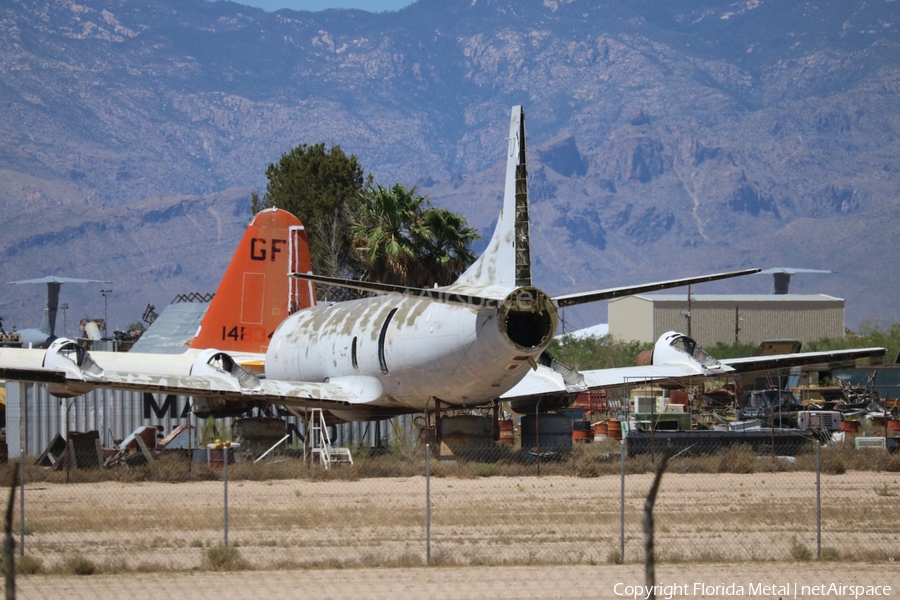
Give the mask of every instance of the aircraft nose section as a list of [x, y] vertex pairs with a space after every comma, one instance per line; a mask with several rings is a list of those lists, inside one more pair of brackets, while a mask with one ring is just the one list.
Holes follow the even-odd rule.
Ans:
[[527, 351], [542, 350], [552, 339], [557, 329], [557, 309], [551, 298], [535, 287], [526, 286], [518, 288], [506, 296], [498, 312], [500, 330], [506, 340], [517, 349]]

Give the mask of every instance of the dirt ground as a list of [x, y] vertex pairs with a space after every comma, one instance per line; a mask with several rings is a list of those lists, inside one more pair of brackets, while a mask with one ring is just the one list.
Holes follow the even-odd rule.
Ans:
[[[212, 598], [296, 599], [301, 598], [331, 599], [402, 600], [432, 599], [451, 600], [529, 600], [633, 598], [633, 587], [644, 584], [643, 566], [639, 565], [604, 566], [403, 568], [397, 569], [358, 569], [214, 573], [134, 574], [115, 576], [20, 576], [17, 597], [23, 599], [119, 599], [129, 597], [145, 600], [206, 600]], [[900, 592], [900, 571], [897, 564], [789, 563], [750, 563], [742, 564], [664, 565], [657, 569], [658, 598], [864, 598], [897, 597]], [[837, 593], [825, 593], [832, 584], [846, 587]], [[665, 589], [677, 585], [682, 589]], [[814, 591], [814, 586], [827, 586]], [[848, 586], [863, 586], [862, 590]]]

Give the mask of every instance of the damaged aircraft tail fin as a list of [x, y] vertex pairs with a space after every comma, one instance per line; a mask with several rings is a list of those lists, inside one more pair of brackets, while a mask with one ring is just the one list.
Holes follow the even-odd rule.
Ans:
[[531, 285], [531, 271], [529, 229], [527, 175], [525, 149], [524, 106], [514, 106], [511, 112], [508, 154], [503, 206], [493, 234], [485, 251], [460, 277], [454, 285], [478, 285], [501, 286], [509, 289]]
[[220, 350], [259, 353], [265, 353], [272, 334], [279, 323], [292, 313], [315, 304], [314, 283], [287, 276], [289, 272], [309, 273], [312, 269], [307, 234], [299, 219], [287, 211], [271, 208], [259, 212], [251, 221], [226, 271], [202, 321], [197, 335], [191, 343], [191, 348], [215, 348]]

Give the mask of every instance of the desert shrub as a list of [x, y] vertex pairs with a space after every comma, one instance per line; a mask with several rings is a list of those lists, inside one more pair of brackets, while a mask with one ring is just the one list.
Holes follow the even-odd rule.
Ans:
[[889, 472], [900, 472], [900, 454], [890, 454], [885, 456], [883, 463], [883, 470]]
[[821, 472], [823, 473], [835, 475], [845, 473], [847, 469], [843, 458], [838, 452], [828, 451], [822, 451], [820, 458], [820, 464]]
[[746, 444], [727, 447], [720, 456], [719, 462], [717, 468], [717, 472], [722, 473], [749, 474], [754, 472], [756, 468], [756, 458], [751, 448]]
[[246, 569], [248, 566], [245, 560], [241, 557], [237, 548], [232, 545], [227, 545], [219, 544], [208, 549], [205, 554], [205, 559], [203, 565], [207, 570], [220, 571], [233, 571]]
[[366, 561], [366, 564], [377, 564], [382, 567], [399, 568], [410, 568], [419, 567], [424, 564], [424, 560], [420, 555], [410, 552], [406, 552], [394, 557], [382, 558], [380, 563], [376, 562], [378, 557], [373, 557], [374, 560], [370, 560]]
[[792, 559], [796, 561], [808, 561], [812, 559], [813, 553], [809, 548], [798, 539], [795, 534], [792, 538], [791, 547], [789, 552]]
[[685, 455], [673, 457], [669, 461], [667, 467], [668, 472], [684, 474], [701, 473], [717, 473], [720, 460], [718, 456], [708, 455], [702, 455], [696, 456]]
[[600, 476], [600, 470], [598, 464], [593, 460], [588, 457], [576, 462], [575, 467], [575, 476], [583, 478], [594, 478]]
[[96, 564], [91, 560], [81, 555], [72, 555], [66, 558], [62, 566], [64, 571], [75, 575], [86, 576], [97, 574], [99, 570]]
[[16, 528], [13, 532], [15, 536], [26, 535], [32, 535], [35, 531], [35, 527], [29, 523], [25, 523], [24, 529]]
[[[44, 573], [43, 563], [37, 558], [25, 555], [27, 556], [16, 556], [14, 559], [15, 573], [24, 575], [39, 574]], [[0, 556], [0, 571], [5, 572], [5, 559]]]
[[182, 482], [191, 480], [192, 468], [189, 458], [175, 454], [163, 454], [147, 466], [146, 473], [146, 478], [151, 481], [172, 482]]
[[474, 465], [474, 471], [476, 476], [481, 477], [491, 477], [494, 473], [494, 465], [487, 463], [478, 463]]
[[757, 456], [754, 465], [754, 473], [768, 473], [791, 472], [807, 470], [811, 471], [815, 471], [815, 455], [808, 453], [802, 453], [796, 456], [782, 456], [765, 453]]
[[122, 483], [130, 483], [147, 481], [148, 477], [149, 466], [145, 464], [136, 466], [127, 466], [121, 465], [102, 470], [108, 481], [116, 481]]
[[21, 556], [16, 559], [15, 564], [16, 573], [24, 575], [40, 574], [44, 572], [43, 564], [41, 560], [35, 557], [24, 555], [26, 556]]
[[654, 465], [652, 458], [649, 454], [645, 454], [626, 459], [625, 466], [626, 474], [640, 474], [653, 471]]
[[826, 547], [821, 549], [819, 559], [825, 561], [840, 561], [842, 558], [841, 553], [837, 549], [830, 547]]

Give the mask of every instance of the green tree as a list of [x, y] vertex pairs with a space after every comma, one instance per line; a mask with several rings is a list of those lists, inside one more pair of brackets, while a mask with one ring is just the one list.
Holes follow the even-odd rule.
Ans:
[[448, 285], [475, 259], [469, 245], [479, 237], [474, 229], [468, 227], [464, 218], [452, 212], [430, 206], [428, 198], [417, 194], [415, 187], [408, 188], [398, 183], [389, 189], [379, 185], [369, 186], [364, 194], [351, 229], [353, 244], [363, 265], [367, 279], [380, 282], [423, 287], [433, 284]]
[[564, 336], [553, 340], [547, 350], [555, 358], [569, 367], [582, 370], [598, 369], [633, 366], [639, 353], [645, 350], [651, 350], [655, 344], [635, 341], [625, 341], [617, 340], [608, 335], [577, 338], [570, 336]]
[[803, 351], [824, 351], [842, 349], [868, 347], [884, 347], [887, 351], [883, 361], [890, 363], [896, 360], [900, 351], [900, 321], [896, 321], [885, 327], [883, 323], [864, 323], [858, 332], [847, 331], [847, 335], [843, 338], [818, 340], [805, 345]]
[[323, 143], [310, 146], [301, 144], [282, 156], [278, 163], [271, 163], [265, 172], [268, 182], [265, 196], [261, 198], [256, 194], [252, 194], [251, 211], [255, 214], [265, 208], [276, 207], [286, 210], [297, 216], [307, 229], [314, 272], [334, 276], [352, 277], [358, 274], [349, 231], [353, 216], [361, 200], [361, 193], [372, 180], [371, 174], [366, 177], [355, 155], [347, 156], [337, 144], [327, 151]]

